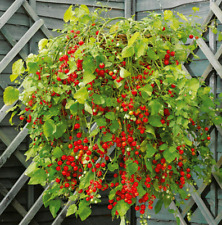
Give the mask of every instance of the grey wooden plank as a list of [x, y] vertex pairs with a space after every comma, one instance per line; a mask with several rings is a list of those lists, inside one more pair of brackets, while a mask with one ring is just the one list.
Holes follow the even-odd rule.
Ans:
[[[36, 22], [40, 19], [36, 12], [33, 9], [28, 3], [26, 0], [23, 4], [24, 9], [25, 9], [32, 19]], [[42, 32], [44, 33], [47, 38], [49, 38], [53, 37], [53, 35], [48, 29], [44, 23], [41, 27]]]
[[[107, 1], [89, 0], [38, 0], [35, 2], [39, 3], [37, 2], [47, 3], [51, 3], [56, 4], [54, 3], [70, 5], [81, 4], [86, 5], [90, 7], [98, 7], [101, 5], [97, 4], [98, 2], [102, 3], [103, 6], [112, 8], [113, 9], [120, 9], [124, 10], [124, 1], [114, 1], [116, 2], [111, 1]], [[67, 5], [66, 7], [68, 8]]]
[[125, 18], [130, 18], [131, 16], [131, 12], [132, 0], [125, 0]]
[[[11, 204], [16, 211], [23, 217], [27, 214], [27, 213], [26, 209], [22, 206], [16, 198], [11, 202]], [[7, 196], [5, 195], [9, 192], [8, 191], [2, 183], [0, 183], [0, 192], [3, 196]], [[39, 225], [39, 223], [38, 223], [34, 220], [29, 224], [32, 225]]]
[[211, 225], [217, 225], [217, 224], [214, 219], [212, 215], [201, 198], [197, 192], [197, 191], [192, 185], [188, 185], [189, 191], [191, 195], [201, 212], [207, 222]]
[[[210, 63], [205, 70], [201, 77], [201, 80], [204, 81], [208, 76], [212, 69], [212, 65]], [[218, 60], [219, 59], [222, 53], [222, 44], [216, 53], [215, 56], [215, 58]]]
[[[153, 1], [139, 0], [141, 1], [137, 1], [136, 10], [137, 12], [141, 11], [152, 10], [157, 10], [161, 8], [160, 5], [159, 1]], [[170, 9], [185, 5], [190, 4], [192, 5], [194, 2], [194, 0], [181, 0], [173, 1], [165, 0], [161, 0], [161, 4], [163, 9]], [[206, 0], [195, 0], [195, 3], [200, 2], [206, 2]]]
[[7, 194], [0, 203], [0, 216], [4, 211], [14, 198], [26, 182], [26, 181], [30, 178], [25, 175], [25, 171], [16, 182]]
[[19, 133], [16, 137], [10, 144], [1, 156], [0, 159], [0, 168], [2, 167], [7, 160], [20, 144], [24, 139], [27, 135], [28, 133], [28, 129], [25, 127], [29, 124], [26, 124], [24, 128]]
[[22, 4], [23, 4], [24, 0], [16, 0], [7, 10], [1, 17], [0, 20], [0, 30], [7, 22], [19, 8]]
[[32, 37], [39, 29], [43, 24], [44, 23], [43, 20], [39, 19], [41, 20], [36, 21], [33, 25], [24, 35], [16, 44], [9, 52], [0, 63], [0, 73], [5, 69], [10, 62], [18, 53]]
[[210, 4], [210, 8], [212, 11], [216, 16], [221, 23], [222, 23], [222, 12], [216, 3], [211, 1]]
[[31, 221], [38, 211], [39, 211], [43, 204], [42, 198], [45, 190], [47, 190], [49, 188], [49, 184], [38, 198], [34, 204], [27, 213], [24, 217], [19, 224], [20, 225], [26, 225], [30, 224]]
[[177, 212], [175, 213], [174, 214], [175, 218], [178, 217], [179, 217], [181, 225], [182, 224], [183, 225], [187, 225], [187, 223], [185, 221], [183, 217], [176, 206], [174, 202], [173, 200], [169, 206], [169, 208], [174, 210]]
[[[16, 42], [17, 43], [16, 41], [10, 33], [4, 26], [0, 31], [11, 45], [11, 46], [15, 46]], [[19, 54], [23, 60], [25, 60], [27, 56], [27, 55], [23, 49], [21, 49], [19, 53]]]
[[209, 48], [202, 38], [199, 38], [197, 41], [198, 45], [206, 56], [209, 61], [217, 72], [220, 77], [222, 78], [222, 67], [221, 65], [218, 61], [215, 56]]

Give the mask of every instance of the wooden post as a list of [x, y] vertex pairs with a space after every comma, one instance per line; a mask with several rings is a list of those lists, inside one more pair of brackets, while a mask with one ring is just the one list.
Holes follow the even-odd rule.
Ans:
[[[215, 217], [217, 215], [218, 207], [217, 209], [218, 204], [217, 185], [213, 182], [212, 181], [210, 188], [211, 193], [210, 194], [211, 201], [210, 204], [211, 211]], [[213, 154], [214, 159], [217, 161], [217, 149], [218, 133], [216, 127], [211, 133], [211, 139], [213, 140], [211, 144], [211, 150]], [[213, 32], [212, 29], [209, 29], [209, 45], [210, 49], [214, 55], [216, 54], [217, 46], [216, 40], [216, 36]], [[215, 98], [216, 98], [217, 79], [217, 75], [215, 70], [213, 70], [209, 80], [209, 85]], [[213, 4], [214, 6], [215, 4], [215, 0], [211, 0], [210, 3], [211, 9]], [[211, 24], [211, 26], [215, 26], [215, 20], [213, 20]], [[222, 14], [220, 14], [221, 15], [222, 17]]]

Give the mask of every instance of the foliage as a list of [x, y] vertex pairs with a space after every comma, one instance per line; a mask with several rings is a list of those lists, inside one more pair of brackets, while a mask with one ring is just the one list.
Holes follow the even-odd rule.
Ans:
[[[201, 31], [198, 25], [192, 24], [190, 19], [179, 13], [175, 16], [172, 11], [166, 10], [163, 15], [151, 13], [141, 21], [121, 18], [104, 19], [100, 15], [100, 9], [90, 13], [86, 6], [82, 5], [72, 10], [72, 5], [64, 15], [65, 27], [55, 39], [44, 39], [39, 42], [39, 55], [29, 55], [25, 63], [25, 68], [21, 60], [13, 64], [13, 77], [20, 75], [25, 78], [22, 83], [24, 90], [20, 94], [12, 88], [6, 90], [4, 97], [6, 104], [12, 104], [17, 96], [26, 107], [20, 114], [20, 119], [28, 121], [31, 140], [30, 148], [26, 154], [28, 158], [33, 157], [34, 164], [29, 167], [27, 174], [31, 177], [30, 184], [42, 184], [51, 183], [50, 189], [46, 190], [43, 199], [45, 206], [49, 206], [54, 217], [62, 204], [57, 197], [64, 197], [76, 202], [68, 208], [67, 216], [74, 213], [84, 220], [91, 214], [90, 204], [100, 202], [99, 191], [110, 190], [108, 208], [112, 210], [113, 217], [120, 216], [123, 225], [125, 214], [132, 205], [136, 204], [135, 209], [144, 214], [145, 210], [152, 209], [154, 200], [158, 199], [155, 208], [158, 213], [163, 204], [167, 207], [178, 193], [182, 199], [187, 197], [187, 192], [182, 189], [186, 183], [192, 183], [191, 175], [196, 175], [208, 183], [214, 161], [208, 147], [210, 140], [208, 127], [214, 124], [221, 124], [222, 120], [218, 115], [217, 102], [208, 88], [196, 78], [188, 79], [181, 66], [186, 60], [188, 54], [193, 52]], [[114, 172], [112, 181], [108, 183], [107, 176], [108, 171]], [[193, 39], [192, 45], [185, 45], [188, 38]], [[109, 150], [112, 146], [116, 147], [111, 154]], [[115, 24], [108, 24], [117, 19]], [[12, 94], [10, 98], [9, 90]]]

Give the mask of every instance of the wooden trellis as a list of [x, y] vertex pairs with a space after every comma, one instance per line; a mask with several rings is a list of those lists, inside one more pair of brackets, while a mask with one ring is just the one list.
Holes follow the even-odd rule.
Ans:
[[[13, 59], [18, 55], [24, 59], [28, 56], [27, 55], [23, 48], [34, 36], [39, 30], [48, 38], [53, 36], [49, 29], [46, 26], [44, 22], [37, 14], [35, 10], [35, 4], [31, 3], [35, 1], [28, 2], [27, 0], [15, 0], [12, 5], [8, 8], [0, 18], [0, 31], [11, 46], [11, 49], [0, 62], [0, 75]], [[27, 225], [29, 224], [38, 225], [39, 223], [33, 219], [43, 205], [42, 198], [43, 192], [39, 196], [35, 202], [30, 206], [28, 210], [16, 199], [16, 196], [28, 179], [24, 171], [22, 174], [9, 191], [1, 182], [0, 185], [0, 194], [4, 196], [0, 203], [0, 214], [1, 216], [10, 204], [23, 218], [19, 223], [19, 225]], [[201, 196], [209, 186], [202, 184], [198, 189], [193, 186], [188, 186], [192, 196], [183, 208], [178, 208], [174, 201], [170, 204], [169, 208], [176, 210], [175, 217], [179, 217], [181, 224], [186, 225], [190, 224], [186, 217], [188, 212], [196, 205], [209, 225], [216, 225], [221, 224], [222, 218], [222, 210], [216, 206], [210, 208], [206, 205]], [[198, 39], [197, 43], [199, 47], [208, 60], [209, 63], [201, 77], [202, 80], [209, 80], [210, 85], [212, 88], [214, 93], [216, 93], [216, 84], [218, 75], [222, 79], [222, 66], [219, 60], [222, 54], [222, 45], [216, 50], [216, 39], [212, 31], [209, 31], [209, 47], [203, 39]], [[18, 147], [27, 136], [28, 132], [25, 125], [21, 131], [16, 136], [12, 141], [0, 128], [0, 140], [7, 146], [2, 155], [0, 155], [0, 170], [7, 161], [11, 155], [14, 155], [26, 169], [30, 162], [26, 162], [23, 154], [18, 149]], [[11, 17], [17, 12], [20, 7], [23, 7], [31, 19], [32, 21], [30, 28], [26, 32], [19, 41], [16, 42], [13, 36], [5, 27]], [[209, 12], [203, 24], [204, 25], [209, 24], [213, 18], [217, 18], [222, 24], [222, 12], [220, 7], [222, 0], [218, 0], [215, 2], [211, 0]], [[58, 215], [51, 224], [54, 225], [59, 225], [64, 221], [68, 206], [73, 203], [68, 201], [60, 211]], [[214, 181], [211, 186], [211, 192], [216, 193], [218, 187], [222, 190], [222, 184], [212, 168], [212, 176]], [[125, 8], [125, 16], [128, 17], [137, 9], [131, 5], [136, 3], [132, 0], [125, 0], [124, 4]], [[14, 106], [16, 102], [10, 106], [3, 106], [0, 110], [0, 124], [6, 118], [8, 110]], [[222, 155], [218, 160], [216, 155], [217, 148], [216, 140], [212, 147], [213, 153], [217, 162], [216, 166], [220, 168], [222, 164]], [[217, 135], [222, 135], [222, 131], [221, 127], [217, 126], [211, 128], [212, 134], [214, 131], [217, 140]], [[0, 88], [4, 89], [4, 85], [0, 83]], [[136, 221], [132, 219], [132, 224], [136, 225]], [[212, 199], [216, 199], [216, 194], [213, 194]], [[19, 87], [20, 92], [23, 87]], [[124, 2], [118, 0], [115, 2]], [[183, 68], [187, 70], [185, 65]]]

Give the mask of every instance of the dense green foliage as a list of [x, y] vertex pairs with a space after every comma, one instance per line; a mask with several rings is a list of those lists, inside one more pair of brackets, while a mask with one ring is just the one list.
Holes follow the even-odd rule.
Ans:
[[[67, 23], [59, 36], [50, 40], [42, 39], [39, 43], [39, 55], [29, 55], [24, 66], [21, 59], [13, 65], [12, 81], [20, 75], [24, 79], [22, 83], [24, 89], [20, 95], [14, 88], [6, 89], [4, 97], [6, 103], [10, 104], [18, 98], [26, 107], [20, 114], [20, 119], [28, 121], [31, 140], [30, 148], [26, 153], [27, 159], [33, 157], [33, 162], [27, 170], [27, 175], [31, 177], [29, 184], [50, 185], [43, 198], [44, 204], [49, 207], [54, 217], [61, 206], [60, 195], [76, 202], [68, 208], [67, 216], [75, 213], [84, 221], [91, 213], [90, 204], [100, 202], [99, 191], [109, 189], [109, 208], [114, 216], [120, 216], [123, 224], [125, 214], [132, 205], [136, 204], [135, 209], [144, 214], [145, 210], [152, 209], [153, 202], [157, 197], [156, 212], [160, 211], [163, 203], [167, 208], [177, 193], [183, 199], [187, 199], [188, 194], [183, 188], [186, 183], [193, 183], [191, 176], [195, 174], [206, 182], [210, 179], [211, 169], [214, 162], [208, 147], [210, 142], [209, 127], [214, 124], [221, 124], [221, 117], [217, 115], [217, 102], [208, 88], [196, 78], [188, 79], [186, 74], [182, 69], [182, 65], [195, 48], [196, 39], [200, 38], [200, 26], [192, 24], [192, 20], [179, 13], [175, 16], [172, 11], [165, 11], [163, 15], [151, 13], [141, 21], [121, 18], [106, 19], [101, 17], [98, 10], [90, 13], [87, 7], [83, 5], [73, 10], [71, 6], [64, 15], [64, 19]], [[108, 171], [114, 172], [113, 180], [108, 182], [106, 176]], [[185, 45], [188, 39], [193, 39], [192, 45]], [[98, 125], [92, 129], [93, 123]]]

